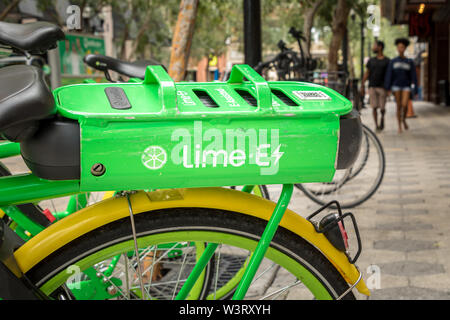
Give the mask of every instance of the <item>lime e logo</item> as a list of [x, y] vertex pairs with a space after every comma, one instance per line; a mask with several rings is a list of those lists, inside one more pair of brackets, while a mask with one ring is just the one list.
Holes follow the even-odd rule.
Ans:
[[147, 148], [146, 148], [143, 153], [141, 159], [143, 163], [148, 169], [155, 170], [159, 169], [163, 167], [167, 160], [167, 154], [165, 150], [161, 147], [159, 146], [151, 146]]

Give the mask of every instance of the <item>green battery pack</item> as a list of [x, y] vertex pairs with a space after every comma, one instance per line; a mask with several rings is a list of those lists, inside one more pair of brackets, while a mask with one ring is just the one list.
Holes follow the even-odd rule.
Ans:
[[[61, 87], [54, 91], [57, 110], [60, 115], [79, 126], [79, 175], [81, 191], [120, 190], [183, 187], [225, 186], [247, 184], [268, 184], [322, 182], [331, 181], [337, 168], [351, 165], [358, 152], [361, 139], [361, 126], [358, 113], [352, 112], [352, 103], [334, 90], [315, 84], [300, 82], [267, 82], [248, 65], [234, 65], [228, 82], [174, 82], [161, 66], [148, 66], [143, 82], [80, 84]], [[341, 127], [345, 121], [352, 123], [343, 138]]]

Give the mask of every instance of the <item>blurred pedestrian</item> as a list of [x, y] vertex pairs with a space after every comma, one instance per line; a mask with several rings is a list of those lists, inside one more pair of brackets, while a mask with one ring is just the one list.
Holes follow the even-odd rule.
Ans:
[[[377, 132], [384, 130], [384, 121], [387, 92], [384, 84], [385, 76], [389, 63], [389, 58], [385, 57], [383, 52], [384, 50], [384, 43], [381, 41], [376, 41], [371, 49], [377, 56], [370, 58], [366, 65], [366, 71], [362, 80], [361, 93], [364, 98], [365, 92], [365, 82], [369, 79], [369, 98], [370, 104], [373, 109], [373, 116]], [[381, 114], [380, 125], [378, 121], [378, 108]]]
[[391, 60], [386, 73], [385, 84], [385, 88], [393, 93], [397, 104], [397, 110], [398, 132], [402, 133], [402, 125], [405, 130], [409, 128], [406, 122], [406, 116], [408, 109], [408, 104], [412, 97], [412, 93], [416, 96], [418, 87], [416, 69], [413, 60], [406, 57], [405, 52], [410, 43], [409, 39], [403, 38], [397, 38], [395, 42], [399, 56]]

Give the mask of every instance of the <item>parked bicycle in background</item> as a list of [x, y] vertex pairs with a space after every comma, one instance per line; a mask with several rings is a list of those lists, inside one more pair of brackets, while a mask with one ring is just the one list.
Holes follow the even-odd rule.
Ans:
[[[295, 184], [295, 186], [309, 198], [322, 206], [332, 200], [338, 200], [343, 208], [352, 208], [365, 202], [378, 190], [383, 180], [386, 164], [384, 151], [381, 142], [372, 130], [363, 124], [363, 141], [359, 155], [353, 166], [344, 170], [337, 170], [332, 182], [320, 183]], [[273, 80], [304, 81], [332, 88], [352, 101], [354, 109], [360, 112], [363, 108], [363, 97], [357, 87], [357, 80], [349, 78], [346, 71], [330, 72], [326, 70], [315, 69], [319, 64], [314, 62], [315, 60], [309, 57], [305, 57], [301, 44], [302, 36], [300, 32], [291, 27], [290, 33], [296, 40], [300, 49], [299, 53], [287, 48], [284, 42], [280, 40], [279, 47], [281, 52], [272, 59], [266, 62], [260, 63], [255, 69], [263, 76]]]

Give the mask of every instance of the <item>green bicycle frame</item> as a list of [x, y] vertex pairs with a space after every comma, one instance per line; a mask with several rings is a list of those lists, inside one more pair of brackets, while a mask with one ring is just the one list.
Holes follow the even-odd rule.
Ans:
[[[113, 295], [108, 295], [106, 290], [110, 283], [104, 283], [94, 274], [96, 273], [89, 269], [84, 272], [91, 280], [82, 282], [68, 287], [77, 298], [84, 299], [88, 298], [103, 299], [115, 296]], [[25, 241], [44, 229], [38, 225], [27, 217], [15, 206], [3, 207], [4, 212], [17, 223], [15, 230]], [[201, 274], [217, 248], [217, 244], [209, 244], [190, 275], [187, 281], [175, 299], [185, 299]], [[53, 214], [58, 221], [68, 215], [73, 213], [87, 205], [87, 198], [85, 194], [77, 194], [70, 197], [66, 210], [62, 212], [54, 212]], [[263, 247], [256, 250], [253, 256], [257, 258], [251, 260], [247, 270], [250, 270], [244, 273], [244, 279], [250, 279], [249, 273], [254, 273], [259, 265], [265, 251], [270, 243], [271, 236], [267, 236], [263, 235], [261, 242]], [[0, 158], [5, 158], [11, 156], [15, 156], [20, 154], [20, 144], [9, 142], [0, 143]], [[103, 275], [110, 277], [121, 255], [114, 257]], [[267, 228], [267, 232], [273, 236], [282, 214], [273, 214], [278, 223], [273, 223]], [[23, 187], [29, 184], [36, 185], [37, 181], [44, 182], [42, 179], [37, 180], [31, 175], [26, 175], [27, 183], [22, 184]], [[250, 284], [248, 280], [244, 280], [239, 287], [241, 292], [247, 290]], [[254, 185], [246, 185], [241, 191], [250, 193], [254, 190], [258, 193]], [[23, 198], [35, 198], [34, 193], [25, 193]], [[290, 199], [286, 199], [281, 207], [285, 208]], [[50, 195], [54, 195], [53, 190], [47, 188], [46, 191]], [[120, 286], [118, 280], [114, 278], [114, 286]], [[48, 196], [40, 193], [41, 200]], [[163, 247], [172, 247], [174, 244], [167, 244]], [[42, 190], [41, 186], [37, 189]], [[77, 191], [75, 187], [74, 192]]]

